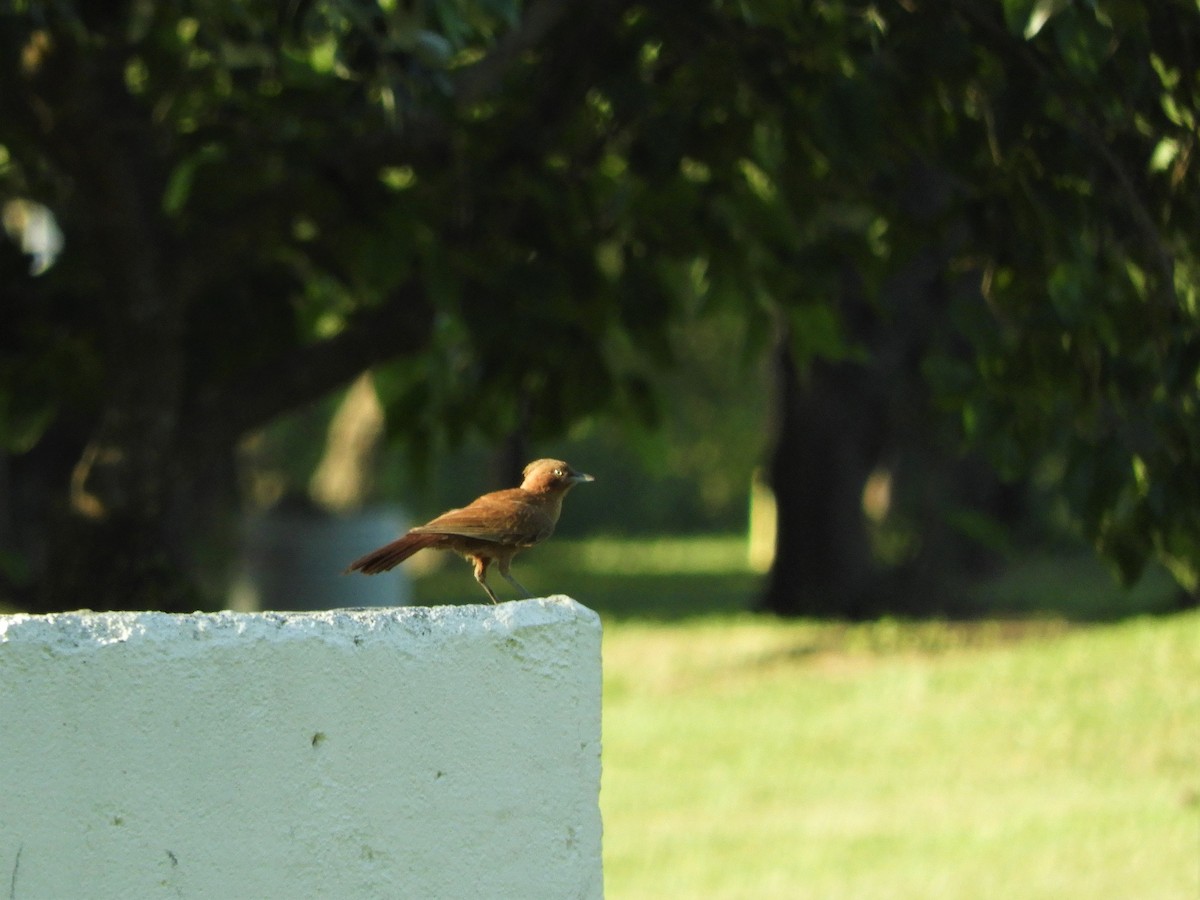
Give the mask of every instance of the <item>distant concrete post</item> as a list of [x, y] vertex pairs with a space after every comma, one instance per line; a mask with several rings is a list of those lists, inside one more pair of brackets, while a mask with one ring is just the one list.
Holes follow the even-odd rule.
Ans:
[[290, 507], [251, 517], [243, 525], [241, 548], [241, 569], [232, 591], [231, 606], [240, 611], [279, 610], [315, 610], [339, 607], [386, 607], [410, 605], [413, 587], [403, 567], [368, 578], [342, 574], [351, 561], [407, 531], [406, 520], [397, 508], [371, 508], [344, 516], [334, 516], [314, 507]]
[[86, 613], [0, 616], [0, 896], [11, 898], [423, 898], [600, 898], [600, 624], [596, 615], [567, 597], [483, 606], [244, 614]]

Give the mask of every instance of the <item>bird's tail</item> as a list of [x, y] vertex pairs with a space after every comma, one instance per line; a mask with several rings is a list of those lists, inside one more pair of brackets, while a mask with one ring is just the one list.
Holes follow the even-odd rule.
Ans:
[[420, 550], [436, 545], [444, 536], [437, 534], [409, 533], [394, 541], [367, 554], [351, 563], [344, 572], [349, 573], [357, 570], [368, 575], [380, 573], [391, 569]]

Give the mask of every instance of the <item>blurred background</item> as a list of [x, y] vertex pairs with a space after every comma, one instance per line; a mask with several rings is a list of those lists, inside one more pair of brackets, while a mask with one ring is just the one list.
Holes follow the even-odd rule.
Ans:
[[[646, 541], [663, 536], [738, 536], [750, 569], [764, 576], [737, 604], [789, 616], [973, 615], [990, 606], [971, 586], [1029, 557], [1094, 552], [1127, 585], [1157, 583], [1156, 611], [1196, 604], [1200, 523], [1195, 410], [1200, 349], [1196, 292], [1192, 22], [1120, 6], [1078, 10], [1040, 1], [927, 9], [714, 3], [687, 12], [615, 1], [569, 17], [558, 4], [498, 0], [270, 2], [87, 7], [29, 1], [5, 11], [0, 167], [6, 323], [0, 377], [0, 593], [16, 608], [145, 606], [185, 610], [226, 605], [382, 602], [407, 587], [334, 579], [304, 601], [304, 585], [404, 524], [516, 481], [527, 459], [557, 452], [600, 474], [598, 489], [573, 495], [563, 533]], [[331, 559], [281, 583], [278, 569], [298, 571], [323, 547]]]
[[606, 874], [610, 896], [1195, 896], [1200, 805], [1195, 748], [1200, 745], [1200, 285], [1197, 117], [1200, 112], [1200, 18], [1194, 5], [1021, 0], [883, 4], [465, 0], [236, 0], [89, 3], [22, 1], [0, 5], [0, 599], [5, 611], [245, 609], [478, 602], [482, 597], [461, 560], [425, 552], [386, 577], [341, 576], [347, 562], [444, 510], [518, 481], [526, 461], [555, 455], [597, 478], [568, 496], [556, 538], [518, 558], [513, 569], [536, 594], [568, 593], [604, 618]]

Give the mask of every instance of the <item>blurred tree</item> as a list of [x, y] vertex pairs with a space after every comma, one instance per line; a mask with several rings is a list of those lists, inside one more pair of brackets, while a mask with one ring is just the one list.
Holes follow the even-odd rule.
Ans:
[[[920, 4], [645, 3], [490, 0], [230, 0], [88, 3], [21, 0], [0, 11], [0, 203], [44, 204], [66, 240], [52, 265], [0, 251], [8, 324], [0, 338], [0, 414], [9, 494], [0, 539], [20, 531], [0, 563], [33, 606], [202, 606], [195, 553], [232, 490], [231, 451], [245, 433], [340, 386], [373, 364], [389, 427], [426, 452], [478, 428], [497, 441], [521, 428], [535, 441], [599, 410], [653, 420], [652, 375], [672, 362], [669, 326], [682, 310], [737, 309], [763, 349], [783, 319], [798, 386], [844, 389], [848, 380], [931, 385], [970, 438], [1015, 474], [1052, 449], [1067, 455], [1063, 488], [1092, 539], [1131, 577], [1156, 553], [1192, 588], [1198, 554], [1196, 261], [1194, 247], [1197, 12], [1183, 4], [1029, 2]], [[772, 471], [804, 471], [781, 440]], [[916, 291], [896, 275], [932, 259]], [[835, 452], [810, 477], [842, 478]], [[869, 337], [906, 324], [915, 340]], [[769, 607], [805, 611], [781, 595]]]
[[[1061, 489], [1087, 536], [1129, 581], [1156, 555], [1195, 596], [1200, 533], [1196, 408], [1200, 359], [1195, 242], [1190, 239], [1200, 210], [1195, 152], [1200, 15], [1185, 4], [1035, 2], [874, 5], [863, 9], [822, 5], [777, 13], [778, 47], [763, 54], [781, 62], [774, 82], [789, 120], [758, 120], [777, 149], [772, 166], [760, 155], [772, 222], [786, 205], [816, 239], [792, 243], [794, 266], [806, 282], [774, 293], [793, 336], [783, 361], [779, 431], [772, 471], [780, 497], [780, 554], [763, 605], [780, 613], [865, 612], [889, 602], [864, 550], [867, 527], [859, 503], [874, 466], [891, 454], [925, 453], [933, 469], [948, 462], [929, 401], [958, 420], [959, 432], [1009, 478], [1029, 472], [1050, 453], [1066, 460]], [[1003, 512], [1013, 499], [968, 466], [949, 478], [949, 505], [982, 496]], [[809, 363], [828, 352], [809, 336], [828, 334], [831, 307], [846, 351], [827, 362]], [[820, 53], [795, 53], [815, 19], [831, 26]]]
[[[142, 606], [189, 610], [207, 601], [196, 594], [197, 539], [232, 489], [231, 450], [247, 431], [320, 396], [377, 361], [427, 352], [438, 343], [437, 311], [451, 312], [471, 272], [461, 262], [487, 267], [456, 234], [472, 234], [470, 162], [459, 153], [464, 124], [481, 118], [513, 68], [563, 15], [549, 4], [518, 20], [516, 4], [448, 0], [427, 11], [357, 2], [231, 2], [207, 3], [19, 3], [0, 12], [0, 201], [48, 206], [66, 238], [57, 262], [38, 275], [6, 245], [2, 265], [9, 309], [0, 382], [0, 409], [11, 491], [5, 513], [25, 525], [27, 571], [8, 570], [32, 588], [24, 599], [33, 608]], [[539, 296], [526, 322], [533, 333], [549, 313]]]

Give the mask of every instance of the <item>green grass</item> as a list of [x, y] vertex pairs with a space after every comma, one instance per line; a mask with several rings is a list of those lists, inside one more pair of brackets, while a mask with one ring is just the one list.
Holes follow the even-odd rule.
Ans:
[[[758, 589], [759, 577], [747, 569], [744, 543], [735, 537], [658, 539], [650, 542], [599, 538], [585, 541], [555, 541], [519, 556], [513, 565], [513, 575], [535, 595], [565, 593], [601, 612], [606, 620], [645, 619], [671, 621], [745, 609]], [[420, 565], [436, 565], [436, 569], [414, 581], [415, 602], [421, 604], [466, 603], [486, 602], [487, 598], [473, 581], [468, 564], [449, 553], [436, 555], [426, 554]], [[487, 579], [502, 600], [516, 598], [516, 592], [493, 570]]]
[[[1119, 593], [1086, 562], [1035, 560], [988, 587], [997, 602], [1025, 615], [972, 621], [788, 622], [738, 612], [758, 587], [730, 543], [674, 541], [635, 557], [614, 555], [614, 542], [543, 547], [518, 561], [518, 577], [537, 592], [563, 591], [599, 609], [605, 621], [603, 807], [606, 892], [612, 900], [647, 898], [1191, 898], [1200, 896], [1200, 611], [1087, 623], [1122, 610], [1157, 609], [1167, 602], [1159, 590], [1136, 596]], [[418, 581], [418, 601], [479, 600], [464, 563]], [[1088, 616], [1088, 596], [1103, 615]]]
[[1010, 625], [837, 625], [730, 617], [677, 625], [614, 624], [605, 635], [604, 766], [605, 868], [610, 898], [694, 897], [1001, 898], [1186, 898], [1200, 893], [1200, 618], [1195, 614], [1083, 628], [1037, 622], [1025, 631]]

